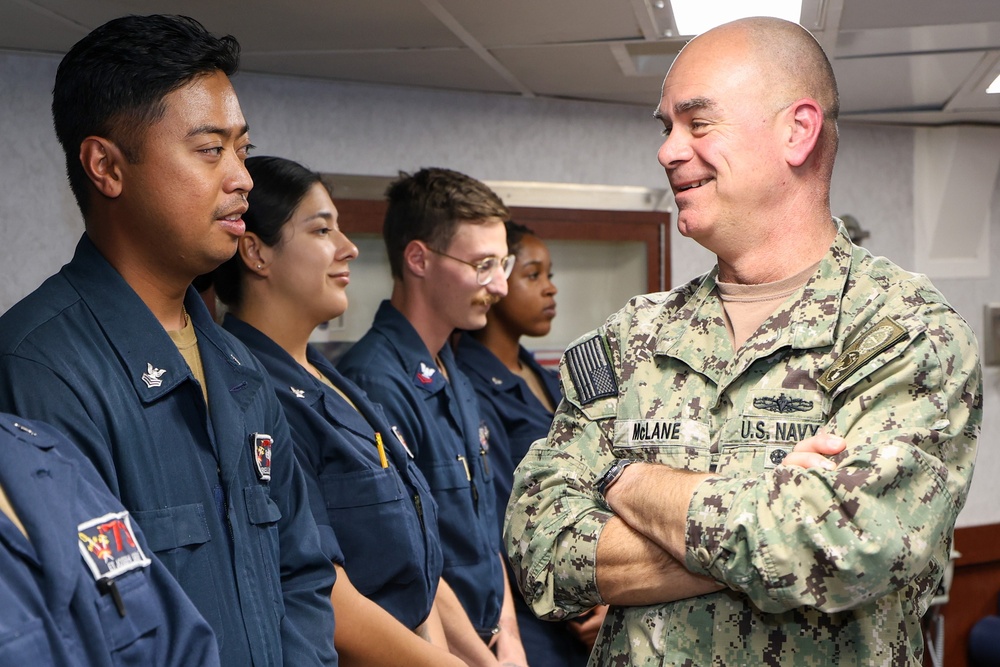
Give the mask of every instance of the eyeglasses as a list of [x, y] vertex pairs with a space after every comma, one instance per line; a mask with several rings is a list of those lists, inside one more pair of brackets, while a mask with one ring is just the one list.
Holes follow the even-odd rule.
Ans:
[[502, 269], [505, 280], [511, 275], [515, 262], [515, 255], [509, 254], [503, 257], [499, 257], [493, 256], [485, 258], [477, 262], [469, 262], [429, 247], [428, 248], [431, 252], [451, 259], [460, 262], [476, 269], [476, 277], [479, 285], [484, 286], [491, 282], [495, 274], [498, 267]]

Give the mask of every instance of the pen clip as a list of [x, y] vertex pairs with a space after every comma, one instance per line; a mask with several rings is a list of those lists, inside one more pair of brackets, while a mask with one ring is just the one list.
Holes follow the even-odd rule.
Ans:
[[470, 482], [472, 479], [471, 473], [467, 462], [466, 457], [462, 456], [463, 455], [459, 455], [455, 458], [463, 465], [467, 478]]
[[97, 581], [97, 585], [102, 595], [110, 593], [113, 601], [120, 617], [125, 618], [126, 612], [124, 602], [116, 583], [114, 579], [108, 578], [102, 578]]

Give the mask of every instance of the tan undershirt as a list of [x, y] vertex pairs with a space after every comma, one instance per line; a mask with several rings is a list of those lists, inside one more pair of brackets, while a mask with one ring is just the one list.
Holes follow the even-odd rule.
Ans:
[[547, 410], [554, 413], [555, 407], [550, 398], [546, 392], [541, 380], [531, 367], [519, 363], [519, 369], [513, 372], [525, 381], [528, 387], [532, 393]]
[[208, 400], [207, 393], [207, 385], [204, 370], [198, 349], [196, 332], [190, 319], [185, 311], [184, 315], [185, 325], [181, 330], [167, 332], [188, 365], [192, 373], [201, 386], [203, 395], [207, 405]]
[[28, 536], [26, 530], [21, 522], [9, 500], [2, 486], [0, 486], [0, 508], [27, 539]]
[[316, 378], [322, 383], [332, 389], [341, 397], [356, 411], [360, 412], [357, 407], [345, 393], [338, 387], [326, 376], [321, 371]]
[[794, 276], [775, 282], [753, 285], [747, 285], [717, 281], [716, 286], [726, 314], [726, 326], [734, 350], [738, 350], [746, 341], [777, 309], [786, 299], [805, 285], [815, 272], [819, 264], [818, 262]]

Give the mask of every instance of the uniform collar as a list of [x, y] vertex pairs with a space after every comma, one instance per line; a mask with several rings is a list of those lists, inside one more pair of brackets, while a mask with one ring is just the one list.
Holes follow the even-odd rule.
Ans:
[[516, 386], [520, 378], [509, 370], [489, 349], [466, 332], [460, 337], [457, 350], [457, 356], [465, 372], [471, 376], [479, 377], [483, 384], [490, 386], [498, 390], [511, 390]]
[[[193, 377], [186, 362], [165, 330], [143, 301], [101, 254], [85, 233], [70, 263], [63, 268], [63, 274], [85, 302], [113, 348], [121, 359], [138, 396], [144, 403], [152, 403], [170, 392], [184, 381]], [[214, 360], [204, 352], [214, 347], [218, 350], [230, 368], [242, 374], [242, 362], [225, 342], [201, 298], [193, 288], [189, 287], [184, 300], [184, 305], [197, 333], [207, 379], [213, 376], [207, 370]]]
[[279, 391], [288, 390], [295, 396], [314, 406], [320, 399], [323, 394], [318, 382], [286, 351], [269, 337], [251, 325], [228, 313], [223, 318], [222, 327], [245, 344], [264, 366]]
[[[402, 361], [403, 368], [413, 385], [433, 395], [444, 389], [447, 383], [421, 338], [415, 329], [405, 316], [388, 301], [383, 300], [374, 318], [373, 327], [383, 335]], [[454, 366], [452, 352], [446, 343], [438, 354], [450, 374]]]
[[[718, 377], [723, 371], [734, 372], [754, 359], [769, 355], [779, 348], [789, 346], [797, 350], [828, 346], [834, 344], [840, 313], [840, 304], [851, 267], [854, 248], [842, 223], [837, 219], [838, 233], [815, 273], [792, 301], [772, 314], [769, 325], [762, 328], [747, 340], [735, 360], [731, 355], [715, 355], [712, 350], [731, 349], [720, 300], [714, 295], [718, 266], [703, 277], [668, 295], [666, 306], [670, 307], [680, 301], [679, 307], [671, 308], [673, 315], [660, 331], [656, 345], [656, 354], [676, 356], [694, 368], [712, 377]], [[676, 344], [683, 339], [685, 349], [679, 349]]]
[[[249, 324], [227, 313], [223, 320], [223, 327], [246, 344], [263, 364], [270, 375], [279, 392], [289, 391], [295, 399], [303, 401], [314, 409], [321, 410], [336, 423], [366, 437], [371, 437], [375, 431], [388, 431], [384, 416], [368, 397], [366, 393], [345, 377], [313, 346], [308, 346], [306, 352], [308, 360], [349, 398], [357, 408], [357, 412], [338, 397], [336, 409], [328, 403], [335, 392], [314, 377], [285, 350], [268, 336]], [[318, 407], [322, 402], [323, 408]]]

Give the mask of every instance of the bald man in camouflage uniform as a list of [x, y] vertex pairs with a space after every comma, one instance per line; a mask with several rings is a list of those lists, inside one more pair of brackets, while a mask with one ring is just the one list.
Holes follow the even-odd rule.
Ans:
[[[974, 333], [929, 281], [855, 246], [829, 210], [829, 185], [836, 148], [837, 92], [830, 65], [812, 36], [792, 23], [754, 18], [725, 25], [693, 40], [678, 57], [665, 81], [659, 109], [668, 136], [658, 154], [676, 196], [679, 230], [718, 255], [712, 272], [668, 293], [640, 296], [567, 351], [560, 371], [565, 394], [547, 441], [537, 441], [516, 472], [504, 537], [525, 598], [539, 616], [565, 619], [603, 602], [613, 604], [591, 658], [591, 665], [720, 665], [921, 665], [923, 646], [919, 623], [948, 564], [954, 524], [968, 494], [981, 418], [981, 373]], [[827, 459], [795, 459], [839, 451]]]

